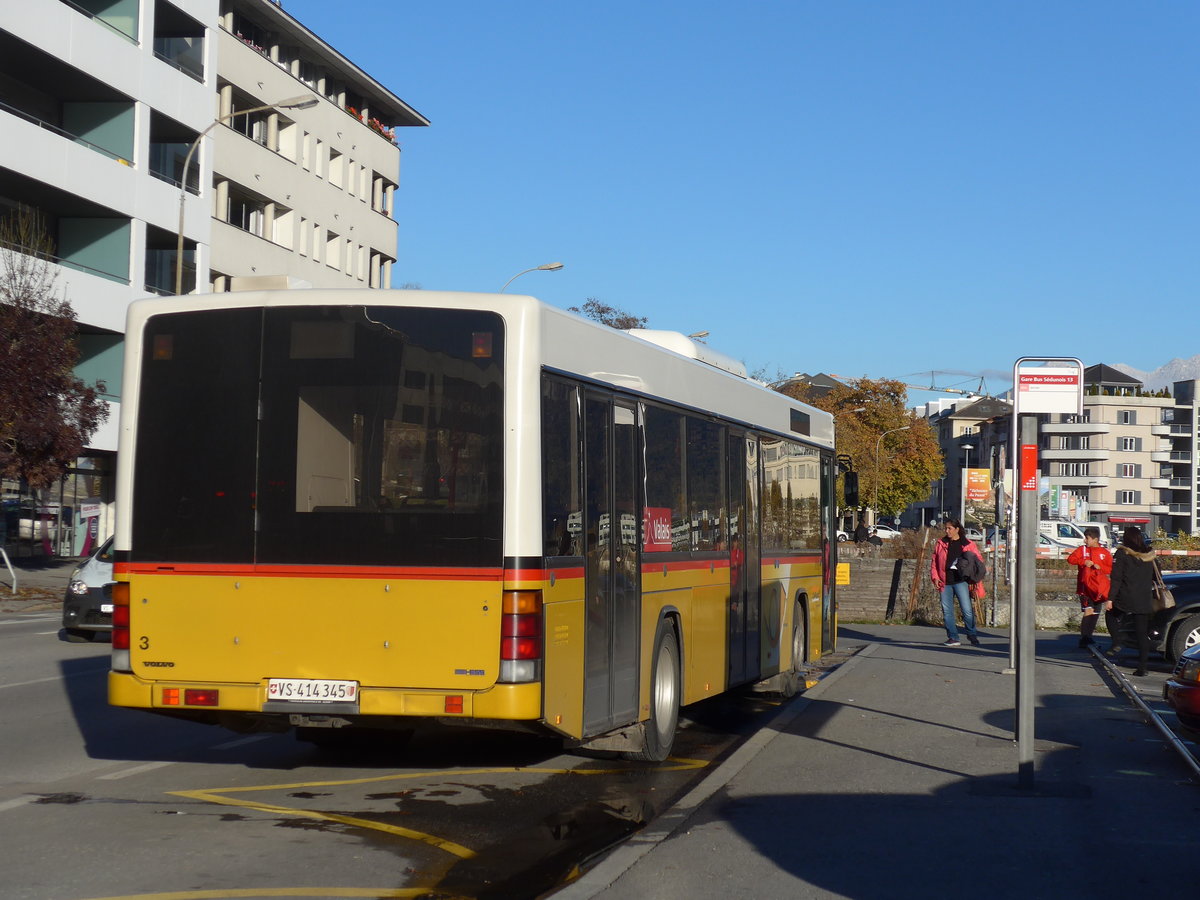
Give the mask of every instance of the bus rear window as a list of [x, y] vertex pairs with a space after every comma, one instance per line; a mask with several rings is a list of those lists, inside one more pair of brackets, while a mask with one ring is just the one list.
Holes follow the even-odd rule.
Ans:
[[146, 335], [138, 429], [133, 555], [142, 560], [318, 565], [497, 565], [501, 562], [503, 321], [494, 313], [463, 310], [330, 306], [208, 311], [154, 317]]
[[[453, 564], [496, 565], [500, 560], [502, 378], [499, 317], [492, 313], [452, 310], [323, 307], [268, 310], [265, 323], [258, 551], [258, 561], [301, 564], [317, 559], [339, 564], [406, 565]], [[491, 335], [491, 355], [477, 356], [480, 333]]]

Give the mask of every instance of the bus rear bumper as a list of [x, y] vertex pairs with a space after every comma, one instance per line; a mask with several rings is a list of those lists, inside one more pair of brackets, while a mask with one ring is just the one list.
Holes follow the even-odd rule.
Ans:
[[[520, 721], [538, 721], [542, 713], [542, 685], [536, 682], [523, 684], [497, 684], [485, 690], [473, 692], [458, 692], [365, 687], [360, 690], [357, 713], [361, 716], [430, 717], [472, 718]], [[204, 684], [193, 682], [146, 681], [131, 673], [110, 671], [108, 677], [109, 705], [167, 711], [184, 711], [252, 714], [262, 717], [267, 701], [265, 684]], [[182, 697], [185, 689], [209, 688], [219, 690], [219, 703], [215, 706], [168, 705], [162, 702], [164, 692], [175, 688], [177, 697]], [[283, 710], [276, 702], [270, 709], [271, 713], [322, 714], [322, 704], [296, 703], [294, 709]]]

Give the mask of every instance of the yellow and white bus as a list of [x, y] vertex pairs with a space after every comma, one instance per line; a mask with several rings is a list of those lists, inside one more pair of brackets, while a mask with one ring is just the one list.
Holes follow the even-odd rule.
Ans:
[[243, 729], [292, 726], [307, 740], [410, 727], [417, 718], [546, 730], [574, 746], [619, 750], [637, 759], [664, 760], [672, 748], [680, 707], [744, 684], [793, 693], [802, 682], [804, 666], [835, 645], [833, 418], [749, 380], [740, 365], [674, 332], [618, 331], [522, 296], [412, 291], [313, 290], [232, 293], [135, 302], [128, 318], [118, 477], [111, 702]]

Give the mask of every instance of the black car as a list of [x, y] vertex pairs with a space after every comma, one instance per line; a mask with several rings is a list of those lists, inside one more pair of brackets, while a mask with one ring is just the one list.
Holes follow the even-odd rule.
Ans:
[[[1160, 611], [1153, 615], [1150, 625], [1151, 650], [1161, 652], [1168, 661], [1178, 660], [1185, 650], [1200, 644], [1200, 572], [1164, 573], [1164, 581], [1173, 594], [1176, 604], [1173, 608]], [[1132, 626], [1132, 617], [1124, 616], [1119, 631], [1119, 643], [1126, 648], [1136, 648], [1136, 640]]]

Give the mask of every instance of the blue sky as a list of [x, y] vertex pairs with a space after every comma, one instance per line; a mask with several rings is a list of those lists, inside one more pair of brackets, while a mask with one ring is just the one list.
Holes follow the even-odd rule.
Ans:
[[702, 2], [436, 2], [284, 0], [284, 8], [432, 121], [428, 129], [402, 129], [399, 260], [393, 280], [433, 289], [495, 291], [525, 267], [562, 260], [563, 271], [526, 274], [509, 288], [566, 308], [592, 297], [649, 318], [650, 327], [710, 333], [710, 345], [768, 373], [802, 371], [902, 379], [939, 386], [977, 387], [982, 373], [991, 392], [1005, 390], [1019, 356], [1069, 356], [1146, 370], [1200, 353], [1195, 310], [1200, 263], [1200, 3], [1015, 0], [1008, 2]]

